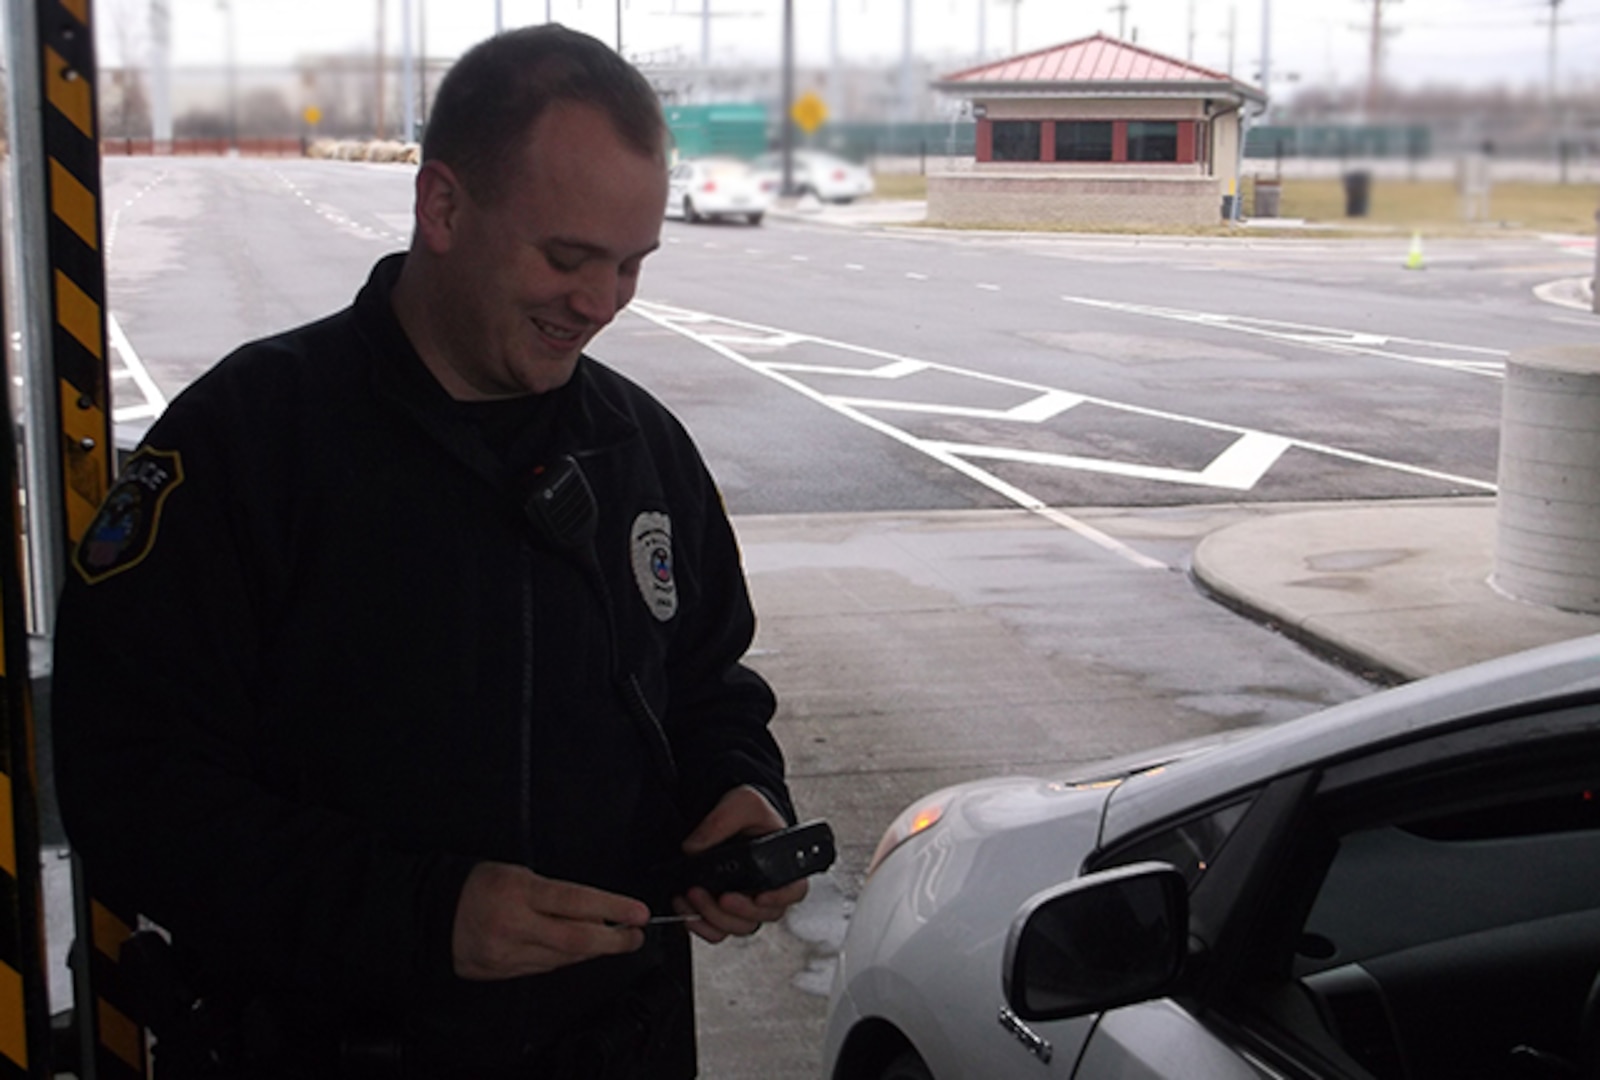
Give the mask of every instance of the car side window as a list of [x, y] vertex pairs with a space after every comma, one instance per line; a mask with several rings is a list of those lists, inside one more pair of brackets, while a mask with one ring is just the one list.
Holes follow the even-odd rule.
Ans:
[[1600, 754], [1592, 739], [1521, 763], [1487, 758], [1473, 766], [1342, 791], [1307, 824], [1332, 839], [1331, 854], [1308, 897], [1294, 942], [1290, 974], [1340, 1048], [1378, 1079], [1453, 1080], [1574, 1075], [1600, 1051]]

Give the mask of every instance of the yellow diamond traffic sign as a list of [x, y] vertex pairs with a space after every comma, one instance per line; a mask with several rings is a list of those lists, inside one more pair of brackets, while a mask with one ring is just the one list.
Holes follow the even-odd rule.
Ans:
[[794, 103], [790, 114], [795, 123], [807, 134], [811, 134], [825, 122], [828, 116], [828, 111], [824, 102], [816, 93], [807, 91]]

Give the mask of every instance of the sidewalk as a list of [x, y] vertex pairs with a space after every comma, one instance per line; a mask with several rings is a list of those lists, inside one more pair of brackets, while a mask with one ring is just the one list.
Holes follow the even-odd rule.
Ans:
[[1385, 680], [1398, 682], [1435, 674], [1525, 649], [1600, 632], [1600, 616], [1570, 613], [1513, 599], [1493, 587], [1496, 511], [1492, 497], [1418, 502], [1362, 503], [1270, 515], [1223, 528], [1202, 540], [1193, 554], [1193, 575], [1219, 600], [1357, 668]]

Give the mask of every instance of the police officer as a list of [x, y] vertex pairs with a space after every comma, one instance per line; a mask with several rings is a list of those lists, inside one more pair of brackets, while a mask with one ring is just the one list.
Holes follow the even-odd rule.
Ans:
[[644, 259], [657, 248], [666, 193], [665, 124], [649, 84], [601, 42], [554, 25], [500, 34], [466, 53], [441, 84], [424, 142], [409, 251], [382, 259], [349, 309], [236, 351], [177, 397], [126, 467], [75, 555], [58, 617], [53, 697], [59, 792], [70, 837], [103, 894], [133, 906], [171, 932], [194, 1024], [167, 1040], [215, 1075], [622, 1077], [695, 1075], [687, 929], [713, 944], [778, 919], [805, 894], [803, 882], [760, 895], [669, 892], [661, 871], [675, 856], [793, 822], [767, 685], [741, 663], [755, 625], [733, 536], [714, 485], [686, 432], [656, 400], [583, 350], [633, 297]]

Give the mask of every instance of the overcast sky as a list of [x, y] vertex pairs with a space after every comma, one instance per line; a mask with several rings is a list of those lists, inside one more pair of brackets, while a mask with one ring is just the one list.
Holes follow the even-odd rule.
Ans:
[[[1361, 84], [1366, 80], [1375, 0], [1131, 0], [1043, 0], [912, 0], [912, 50], [947, 72], [974, 62], [982, 40], [988, 58], [1041, 48], [1102, 31], [1134, 38], [1147, 47], [1220, 70], [1254, 81], [1261, 67], [1263, 15], [1270, 3], [1272, 88], [1281, 94], [1303, 84]], [[1600, 86], [1600, 0], [1383, 0], [1384, 68], [1392, 80], [1405, 83], [1544, 85], [1550, 69], [1550, 15], [1558, 12], [1556, 70], [1561, 87]], [[302, 54], [377, 49], [379, 8], [383, 7], [388, 52], [399, 55], [404, 0], [171, 0], [173, 61], [180, 66], [220, 64], [225, 53], [231, 11], [237, 60], [244, 65], [286, 65]], [[838, 55], [845, 62], [897, 62], [904, 50], [906, 0], [793, 0], [799, 63], [828, 64], [836, 11]], [[632, 57], [673, 55], [699, 60], [704, 0], [620, 0], [622, 50]], [[782, 0], [709, 0], [712, 63], [778, 63], [781, 57]], [[414, 22], [413, 46], [435, 57], [452, 57], [496, 28], [497, 0], [408, 0]], [[543, 22], [547, 16], [616, 44], [619, 0], [499, 0], [499, 16], [504, 27]], [[102, 64], [144, 63], [148, 46], [147, 0], [96, 0]]]

